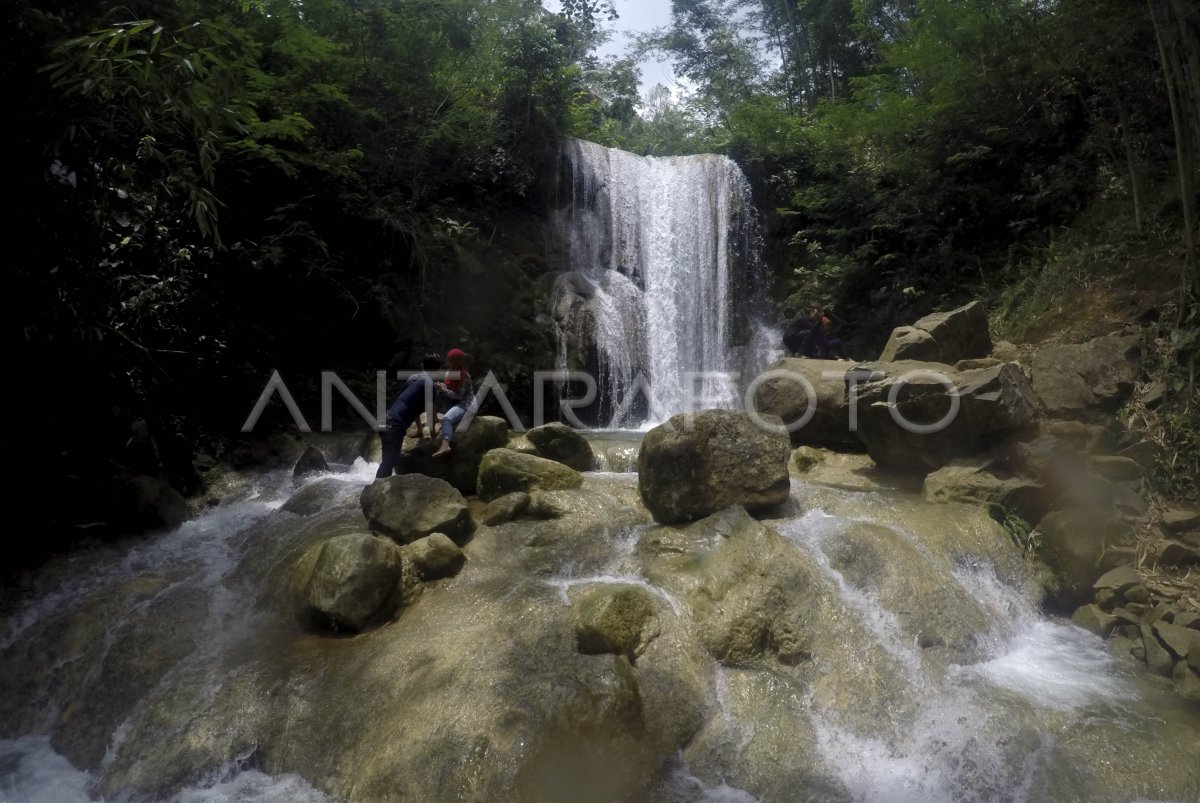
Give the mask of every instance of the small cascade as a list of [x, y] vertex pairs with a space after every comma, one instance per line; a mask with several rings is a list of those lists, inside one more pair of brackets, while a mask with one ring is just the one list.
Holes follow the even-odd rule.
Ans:
[[[1086, 720], [1115, 732], [1152, 731], [1154, 719], [1139, 711], [1132, 674], [1108, 653], [1100, 639], [1072, 625], [1048, 620], [1020, 590], [1002, 582], [987, 561], [973, 560], [946, 570], [912, 532], [868, 515], [835, 515], [816, 509], [777, 525], [777, 529], [820, 567], [876, 643], [905, 672], [908, 691], [900, 706], [871, 725], [807, 698], [802, 709], [815, 730], [818, 749], [856, 801], [901, 802], [1044, 798], [1048, 790], [1069, 786], [1077, 768], [1063, 766], [1063, 756], [1052, 732]], [[873, 591], [855, 587], [830, 561], [848, 530], [865, 524], [893, 532], [898, 541], [913, 542], [929, 570], [987, 611], [990, 629], [977, 638], [985, 654], [979, 662], [957, 665], [930, 659], [898, 622], [896, 610], [885, 607]]]
[[[0, 740], [0, 800], [24, 803], [101, 803], [90, 791], [95, 779], [88, 773], [77, 769], [51, 746], [49, 737], [27, 737], [11, 740]], [[212, 772], [198, 783], [181, 790], [163, 803], [334, 803], [331, 799], [294, 774], [275, 776], [241, 766], [235, 761]]]
[[558, 278], [552, 310], [559, 330], [558, 369], [586, 369], [598, 383], [598, 398], [590, 411], [595, 424], [607, 428], [638, 427], [678, 413], [713, 407], [732, 408], [739, 403], [739, 389], [767, 364], [769, 335], [754, 314], [763, 307], [758, 238], [749, 187], [738, 166], [727, 158], [713, 154], [664, 158], [645, 157], [573, 139], [563, 146], [564, 199], [557, 223], [568, 251], [571, 270]]
[[[0, 800], [87, 803], [253, 800], [265, 803], [419, 799], [439, 783], [500, 800], [518, 781], [538, 790], [581, 771], [659, 802], [791, 800], [917, 801], [1197, 799], [1200, 774], [1193, 761], [1198, 714], [1112, 656], [1100, 638], [1040, 612], [1018, 551], [983, 511], [957, 511], [914, 497], [794, 484], [792, 516], [760, 522], [734, 510], [680, 528], [655, 525], [638, 504], [635, 473], [587, 472], [581, 489], [545, 493], [563, 510], [561, 517], [526, 517], [475, 532], [462, 573], [428, 585], [413, 606], [379, 629], [351, 637], [305, 633], [284, 601], [299, 554], [335, 533], [363, 531], [358, 496], [376, 468], [361, 461], [349, 469], [296, 483], [288, 471], [257, 475], [224, 503], [176, 529], [126, 546], [109, 545], [48, 567], [24, 601], [10, 606], [0, 631]], [[582, 592], [611, 585], [639, 587], [653, 597], [654, 613], [636, 664], [578, 650], [575, 633]], [[302, 517], [283, 502], [315, 481], [323, 483], [323, 511]]]
[[[44, 569], [40, 592], [6, 618], [0, 633], [0, 656], [7, 662], [6, 702], [20, 711], [26, 734], [0, 733], [0, 799], [36, 803], [95, 803], [127, 799], [97, 793], [104, 774], [130, 760], [126, 748], [171, 701], [188, 700], [200, 711], [211, 706], [251, 659], [271, 653], [272, 613], [255, 603], [269, 571], [293, 543], [263, 536], [287, 498], [312, 482], [339, 482], [338, 500], [356, 499], [377, 468], [360, 459], [352, 466], [297, 483], [288, 472], [270, 472], [230, 488], [230, 500], [169, 531], [129, 545], [108, 544]], [[259, 799], [265, 803], [328, 803], [331, 799], [295, 774], [270, 775], [255, 768], [257, 744], [247, 739], [229, 758], [178, 784], [178, 791], [161, 803]], [[96, 773], [79, 769], [58, 751], [95, 753], [97, 743], [104, 745]], [[165, 744], [179, 744], [183, 733], [172, 732]], [[64, 633], [73, 634], [66, 642], [55, 641]]]

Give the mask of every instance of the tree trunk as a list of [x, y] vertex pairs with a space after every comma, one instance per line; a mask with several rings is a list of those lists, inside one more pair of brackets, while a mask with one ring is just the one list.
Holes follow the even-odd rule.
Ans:
[[1113, 94], [1121, 130], [1121, 138], [1129, 177], [1133, 206], [1133, 213], [1136, 232], [1140, 237], [1143, 233], [1141, 192], [1133, 149], [1129, 136], [1129, 129], [1127, 113], [1120, 97], [1120, 90], [1114, 86]]
[[1178, 319], [1182, 323], [1192, 301], [1200, 297], [1200, 284], [1197, 273], [1195, 193], [1196, 189], [1196, 164], [1193, 143], [1195, 138], [1191, 130], [1200, 120], [1194, 121], [1192, 91], [1188, 64], [1199, 57], [1200, 44], [1189, 37], [1184, 10], [1167, 4], [1171, 0], [1147, 0], [1159, 50], [1161, 66], [1166, 84], [1176, 148], [1178, 179], [1181, 198], [1185, 252]]

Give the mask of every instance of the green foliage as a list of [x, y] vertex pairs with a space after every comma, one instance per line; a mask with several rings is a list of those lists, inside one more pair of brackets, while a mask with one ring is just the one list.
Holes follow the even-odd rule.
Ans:
[[1136, 399], [1123, 412], [1131, 424], [1148, 433], [1158, 443], [1159, 451], [1154, 480], [1161, 491], [1171, 497], [1196, 501], [1200, 498], [1200, 387], [1197, 383], [1196, 365], [1200, 352], [1200, 305], [1192, 304], [1180, 322], [1161, 322], [1145, 362], [1149, 386], [1159, 386], [1162, 399], [1151, 409]]
[[991, 515], [1003, 528], [1015, 545], [1020, 548], [1024, 556], [1029, 556], [1035, 553], [1038, 547], [1038, 541], [1034, 526], [1017, 513], [997, 504], [992, 506]]
[[[121, 450], [132, 418], [147, 417], [157, 433], [191, 420], [191, 431], [235, 432], [269, 371], [278, 368], [299, 395], [323, 367], [374, 372], [439, 339], [470, 335], [482, 313], [464, 302], [476, 285], [493, 305], [516, 293], [509, 275], [481, 257], [505, 215], [539, 214], [556, 149], [586, 81], [569, 51], [586, 37], [579, 13], [594, 15], [606, 4], [575, 4], [575, 20], [544, 13], [538, 0], [373, 0], [249, 1], [177, 0], [115, 8], [85, 2], [14, 0], [5, 75], [21, 106], [33, 112], [19, 131], [12, 189], [22, 201], [12, 225], [39, 247], [15, 268], [21, 338], [18, 365], [48, 401], [32, 417], [29, 433], [50, 433], [48, 442], [28, 445], [44, 475], [93, 475]], [[631, 117], [631, 64], [614, 70], [605, 101], [621, 119]]]
[[684, 0], [674, 3], [672, 25], [642, 40], [643, 47], [669, 54], [696, 90], [685, 105], [693, 132], [690, 138], [735, 156], [756, 181], [770, 215], [770, 241], [780, 297], [806, 291], [838, 307], [843, 318], [864, 322], [857, 335], [864, 341], [879, 341], [894, 325], [1002, 284], [1010, 275], [1014, 251], [1037, 250], [1097, 197], [1120, 196], [1137, 228], [1153, 223], [1149, 188], [1161, 183], [1171, 138], [1151, 20], [1144, 6], [1119, 0], [1014, 3], [1007, 0]]
[[[64, 42], [53, 51], [58, 60], [44, 68], [51, 71], [52, 86], [68, 101], [82, 106], [66, 135], [81, 152], [77, 158], [99, 162], [98, 173], [130, 186], [153, 188], [139, 196], [135, 208], [155, 207], [180, 194], [201, 235], [218, 243], [218, 203], [212, 192], [217, 165], [228, 148], [244, 135], [250, 142], [258, 120], [248, 87], [253, 45], [231, 27], [217, 22], [199, 21], [173, 32], [152, 19], [113, 25]], [[308, 122], [296, 117], [279, 129], [286, 136], [301, 136]], [[123, 152], [111, 153], [105, 146], [120, 143]], [[124, 201], [128, 190], [110, 186]], [[142, 220], [132, 224], [139, 231]]]
[[[529, 304], [528, 276], [484, 257], [514, 220], [543, 214], [560, 139], [565, 133], [651, 155], [726, 152], [743, 164], [768, 218], [771, 265], [782, 297], [799, 291], [836, 307], [859, 341], [876, 346], [891, 326], [980, 292], [1003, 301], [1012, 326], [1034, 327], [1065, 292], [1115, 289], [1094, 266], [1139, 264], [1139, 252], [1169, 251], [1191, 199], [1170, 183], [1189, 156], [1175, 141], [1154, 25], [1142, 5], [1121, 0], [673, 0], [671, 25], [647, 35], [627, 58], [602, 61], [592, 55], [617, 7], [608, 0], [569, 0], [553, 15], [536, 0], [241, 0], [177, 0], [117, 7], [73, 0], [13, 0], [4, 73], [20, 107], [37, 111], [17, 130], [14, 227], [41, 246], [15, 269], [26, 366], [67, 400], [68, 380], [51, 374], [49, 354], [87, 375], [121, 423], [133, 415], [186, 410], [226, 424], [244, 411], [241, 384], [260, 390], [263, 367], [310, 371], [313, 364], [378, 366], [434, 337], [467, 337], [492, 325], [462, 313], [469, 288], [494, 303], [496, 286]], [[1195, 431], [1194, 387], [1195, 321], [1182, 315], [1165, 334], [1161, 372], [1175, 395], [1162, 414], [1163, 438], [1178, 466]], [[649, 51], [672, 57], [684, 84], [639, 98], [637, 61]], [[1058, 232], [1090, 207], [1116, 236], [1079, 242]], [[1188, 65], [1188, 38], [1171, 36], [1169, 52]], [[227, 404], [199, 404], [216, 386], [227, 390]], [[72, 419], [73, 406], [64, 400], [47, 420]]]

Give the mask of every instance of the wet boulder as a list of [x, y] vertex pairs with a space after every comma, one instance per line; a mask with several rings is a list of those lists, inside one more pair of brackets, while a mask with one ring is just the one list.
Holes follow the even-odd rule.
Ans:
[[433, 580], [452, 576], [458, 573], [466, 561], [466, 555], [450, 538], [441, 533], [435, 533], [413, 541], [402, 548], [403, 555], [411, 562], [418, 576], [423, 580]]
[[576, 488], [582, 484], [583, 479], [579, 472], [554, 460], [518, 452], [505, 448], [498, 448], [487, 452], [481, 463], [477, 480], [477, 493], [482, 500], [491, 501], [512, 492], [529, 492], [535, 490], [556, 490]]
[[574, 592], [572, 598], [575, 615], [575, 631], [579, 650], [586, 654], [610, 653], [624, 656], [634, 664], [648, 645], [659, 633], [655, 615], [657, 602], [651, 593], [638, 585], [596, 585]]
[[[790, 486], [787, 464], [790, 448], [786, 435], [768, 429], [743, 412], [709, 410], [693, 414], [679, 415], [652, 429], [645, 436], [639, 454], [639, 490], [643, 501], [657, 522], [669, 523], [696, 520], [732, 505], [741, 506], [751, 512], [765, 512], [788, 501]], [[769, 424], [779, 425], [779, 419], [762, 417]]]
[[304, 552], [294, 569], [291, 580], [291, 589], [300, 617], [306, 623], [321, 630], [357, 632], [392, 617], [396, 611], [400, 598], [399, 589], [402, 573], [402, 552], [392, 541], [364, 533], [355, 533], [336, 536], [313, 546]]
[[465, 543], [475, 528], [466, 502], [461, 493], [443, 480], [416, 474], [410, 474], [378, 479], [364, 490], [360, 498], [360, 504], [371, 530], [389, 537], [402, 545], [437, 532], [443, 533], [459, 544]]
[[595, 469], [596, 459], [590, 444], [579, 432], [559, 422], [554, 422], [528, 430], [524, 435], [535, 448], [538, 456], [557, 461], [578, 471], [590, 471]]
[[497, 526], [513, 520], [519, 517], [530, 507], [530, 494], [517, 490], [490, 501], [480, 517], [482, 523], [489, 526]]
[[452, 448], [449, 454], [434, 457], [433, 453], [440, 444], [440, 433], [435, 437], [423, 440], [407, 453], [407, 459], [404, 464], [403, 473], [414, 473], [445, 480], [463, 494], [475, 494], [477, 477], [484, 455], [493, 449], [504, 447], [509, 443], [509, 428], [504, 419], [492, 416], [475, 416], [468, 425], [455, 430], [452, 439]]
[[898, 626], [922, 649], [938, 652], [947, 660], [960, 665], [976, 662], [985, 656], [981, 647], [982, 637], [990, 627], [989, 615], [961, 585], [946, 582], [945, 566], [934, 565], [907, 539], [888, 528], [868, 523], [857, 523], [846, 528], [827, 549], [831, 565], [854, 587], [866, 592], [895, 614]]
[[293, 477], [300, 478], [315, 473], [329, 471], [329, 466], [322, 452], [313, 445], [306, 448], [297, 461], [293, 470]]
[[682, 596], [698, 626], [701, 640], [711, 656], [728, 667], [769, 667], [774, 664], [795, 665], [811, 659], [814, 651], [814, 634], [824, 629], [813, 624], [832, 614], [833, 601], [816, 568], [772, 530], [748, 515], [744, 508], [731, 507], [686, 525], [657, 527], [646, 532], [636, 550], [644, 557], [648, 579]]
[[332, 476], [315, 481], [296, 493], [283, 504], [282, 510], [301, 516], [309, 516], [331, 507], [338, 503], [339, 497], [351, 484]]

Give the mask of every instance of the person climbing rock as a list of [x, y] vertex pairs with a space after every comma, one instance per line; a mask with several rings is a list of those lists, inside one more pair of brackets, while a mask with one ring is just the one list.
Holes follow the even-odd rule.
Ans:
[[402, 445], [406, 432], [411, 425], [416, 424], [418, 437], [423, 434], [420, 417], [423, 409], [431, 435], [435, 428], [434, 391], [434, 382], [428, 372], [441, 366], [441, 359], [435, 354], [427, 354], [422, 360], [422, 370], [408, 378], [400, 393], [387, 410], [385, 428], [381, 433], [382, 455], [376, 478], [390, 477], [402, 460]]
[[475, 398], [474, 386], [466, 367], [466, 361], [469, 355], [459, 348], [454, 348], [447, 352], [446, 361], [450, 368], [447, 372], [444, 381], [436, 383], [439, 398], [452, 405], [444, 414], [441, 421], [442, 442], [437, 451], [433, 453], [434, 458], [450, 453], [454, 428], [465, 415]]

